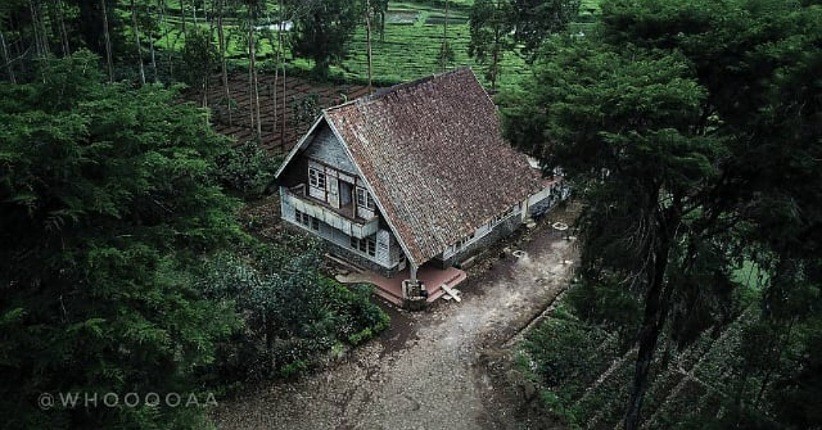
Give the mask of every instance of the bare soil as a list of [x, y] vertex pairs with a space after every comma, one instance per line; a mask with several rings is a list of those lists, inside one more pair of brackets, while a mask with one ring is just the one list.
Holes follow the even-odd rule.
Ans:
[[[513, 363], [515, 353], [507, 343], [545, 310], [568, 285], [578, 254], [574, 241], [551, 229], [550, 223], [563, 217], [559, 210], [532, 230], [522, 233], [512, 242], [489, 251], [469, 273], [469, 280], [459, 287], [463, 299], [461, 303], [440, 301], [424, 312], [410, 313], [385, 305], [392, 318], [391, 328], [378, 338], [355, 350], [319, 372], [292, 382], [275, 382], [252, 389], [238, 398], [223, 402], [213, 415], [219, 428], [232, 429], [261, 428], [292, 429], [540, 429], [558, 426], [538, 411], [535, 390], [519, 373]], [[526, 257], [516, 258], [510, 253], [517, 249], [525, 251]]]

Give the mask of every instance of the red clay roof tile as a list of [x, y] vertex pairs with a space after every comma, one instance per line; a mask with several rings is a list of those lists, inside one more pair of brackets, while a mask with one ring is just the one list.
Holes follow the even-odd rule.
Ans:
[[418, 264], [426, 262], [489, 221], [494, 217], [540, 189], [540, 174], [530, 167], [525, 156], [515, 150], [502, 138], [497, 108], [469, 68], [463, 69], [396, 86], [324, 111], [325, 116], [342, 137], [393, 226], [410, 253], [410, 259]]

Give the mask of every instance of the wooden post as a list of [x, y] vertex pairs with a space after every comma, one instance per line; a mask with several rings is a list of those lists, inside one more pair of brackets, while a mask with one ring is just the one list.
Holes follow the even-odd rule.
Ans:
[[412, 284], [416, 284], [418, 282], [417, 277], [417, 272], [418, 268], [416, 264], [414, 263], [410, 263], [409, 268], [410, 281]]
[[418, 267], [414, 262], [409, 262], [409, 279], [403, 282], [403, 294], [404, 304], [407, 310], [416, 311], [424, 309], [426, 305], [427, 296], [421, 292], [424, 287], [421, 281], [418, 280], [417, 275]]

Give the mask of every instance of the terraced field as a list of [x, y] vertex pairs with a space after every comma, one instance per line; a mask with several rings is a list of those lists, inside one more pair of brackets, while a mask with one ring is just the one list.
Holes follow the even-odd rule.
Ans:
[[[730, 393], [735, 393], [733, 369], [736, 369], [732, 352], [738, 349], [742, 329], [755, 321], [753, 308], [749, 308], [721, 332], [707, 332], [682, 352], [672, 354], [667, 360], [663, 358], [667, 351], [658, 350], [651, 370], [653, 378], [646, 395], [643, 409], [646, 413], [643, 429], [665, 429], [689, 419], [701, 416], [717, 416], [723, 414], [720, 400], [732, 398]], [[596, 366], [573, 378], [581, 384], [564, 383], [551, 390], [544, 390], [542, 398], [554, 398], [551, 409], [575, 427], [591, 429], [612, 429], [618, 427], [623, 416], [633, 375], [637, 350], [634, 348], [623, 354], [613, 354], [612, 339], [606, 337], [596, 349], [599, 355]], [[545, 324], [552, 324], [550, 317]], [[556, 318], [565, 318], [559, 313]], [[526, 347], [524, 354], [529, 355]]]
[[[446, 17], [444, 0], [408, 0], [389, 3], [383, 40], [375, 30], [373, 36], [373, 77], [376, 82], [387, 84], [412, 80], [441, 71], [436, 58], [442, 43]], [[448, 5], [448, 38], [455, 55], [455, 61], [449, 67], [472, 66], [480, 78], [484, 80], [481, 68], [467, 53], [470, 38], [468, 24], [468, 16], [473, 0], [449, 0]], [[332, 73], [335, 78], [350, 81], [364, 82], [367, 78], [366, 33], [364, 25], [358, 29], [348, 47], [347, 57], [338, 66], [332, 66]], [[175, 50], [181, 49], [185, 41], [182, 32], [180, 0], [171, 0], [166, 3], [165, 26], [159, 30], [163, 37], [157, 42], [158, 46]], [[228, 15], [224, 20], [228, 37], [228, 55], [241, 68], [246, 62], [245, 46], [239, 33], [238, 19], [242, 19], [241, 11], [237, 16]], [[514, 52], [505, 53], [499, 87], [514, 85], [526, 69], [524, 60]], [[598, 10], [599, 0], [584, 0], [580, 9], [580, 21], [572, 26], [573, 31], [586, 31]], [[263, 62], [273, 59], [276, 36], [272, 32], [261, 31], [258, 47], [258, 59]], [[271, 11], [261, 17], [261, 27], [275, 24], [276, 1], [269, 0], [267, 10]], [[295, 68], [307, 71], [313, 66], [308, 60], [295, 58], [291, 52], [286, 52], [286, 59]], [[189, 2], [185, 2], [188, 26], [193, 25], [194, 15]], [[207, 28], [204, 11], [198, 10], [198, 26]]]

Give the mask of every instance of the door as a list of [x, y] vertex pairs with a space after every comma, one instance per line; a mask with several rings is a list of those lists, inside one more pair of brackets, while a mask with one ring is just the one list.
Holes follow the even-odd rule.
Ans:
[[327, 176], [327, 200], [330, 205], [335, 208], [340, 208], [340, 202], [338, 192], [338, 178], [331, 176]]
[[352, 204], [352, 195], [353, 185], [340, 179], [339, 184], [339, 191], [340, 207], [345, 208]]

